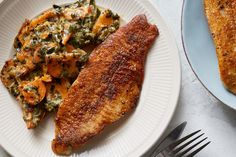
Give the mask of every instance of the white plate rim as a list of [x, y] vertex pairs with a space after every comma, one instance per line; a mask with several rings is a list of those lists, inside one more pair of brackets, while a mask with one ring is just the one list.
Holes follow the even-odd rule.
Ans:
[[[168, 33], [169, 40], [171, 41], [170, 46], [171, 44], [171, 50], [175, 52], [174, 55], [175, 60], [176, 58], [176, 64], [175, 62], [176, 67], [175, 72], [176, 79], [175, 79], [173, 84], [174, 86], [172, 87], [174, 92], [172, 94], [169, 103], [174, 105], [171, 105], [166, 111], [165, 116], [162, 120], [160, 126], [162, 126], [161, 129], [159, 127], [159, 132], [157, 133], [152, 134], [151, 138], [144, 144], [146, 145], [142, 145], [138, 148], [141, 148], [136, 150], [130, 154], [128, 155], [131, 157], [135, 157], [143, 155], [157, 142], [166, 129], [170, 122], [173, 116], [175, 111], [178, 104], [179, 97], [181, 84], [181, 66], [179, 52], [174, 36], [172, 32], [164, 21], [162, 17], [161, 17], [156, 5], [153, 0], [138, 0], [140, 1], [149, 7], [149, 9], [153, 11], [159, 13], [155, 16], [158, 16], [159, 20], [161, 20], [164, 25], [165, 23], [166, 28], [165, 29], [165, 33]], [[8, 142], [5, 137], [4, 137], [0, 135], [0, 143], [7, 151], [9, 153], [13, 156], [15, 155], [24, 157], [26, 155], [21, 151], [17, 149]], [[7, 5], [10, 6], [12, 1], [7, 0], [3, 0], [0, 4], [0, 10], [2, 10], [3, 5]]]
[[[172, 119], [172, 117], [173, 117], [178, 104], [179, 98], [180, 93], [182, 76], [181, 69], [181, 62], [180, 58], [179, 51], [174, 35], [172, 31], [161, 16], [158, 14], [159, 17], [166, 26], [167, 27], [166, 29], [169, 34], [170, 39], [172, 42], [173, 47], [175, 47], [176, 55], [177, 55], [176, 58], [178, 58], [177, 62], [177, 66], [178, 68], [176, 69], [177, 75], [176, 74], [177, 79], [175, 80], [177, 84], [174, 84], [177, 86], [173, 88], [175, 88], [176, 94], [175, 94], [170, 102], [171, 103], [173, 104], [171, 109], [170, 107], [169, 109], [169, 113], [170, 113], [167, 117], [163, 118], [166, 120], [161, 121], [162, 124], [160, 125], [164, 126], [159, 135], [155, 136], [155, 133], [153, 137], [154, 140], [150, 141], [149, 142], [148, 147], [146, 144], [146, 148], [144, 145], [143, 149], [147, 151], [141, 151], [141, 149], [137, 150], [136, 151], [134, 154], [130, 155], [131, 157], [135, 157], [143, 155], [154, 146], [159, 139], [164, 133]], [[157, 12], [159, 13], [158, 10], [157, 6], [153, 0], [139, 0], [141, 1], [148, 4], [149, 2], [149, 9], [153, 9]]]

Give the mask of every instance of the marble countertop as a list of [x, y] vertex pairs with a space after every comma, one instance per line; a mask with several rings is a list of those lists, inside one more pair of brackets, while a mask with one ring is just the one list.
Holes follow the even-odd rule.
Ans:
[[[232, 157], [236, 156], [236, 111], [228, 107], [217, 100], [205, 89], [197, 79], [190, 67], [185, 56], [181, 40], [181, 12], [183, 0], [153, 0], [157, 5], [159, 11], [174, 34], [177, 42], [180, 54], [182, 70], [182, 85], [181, 90], [180, 97], [177, 109], [173, 118], [166, 132], [186, 120], [188, 123], [184, 132], [183, 131], [183, 135], [201, 129], [209, 139], [212, 143], [208, 146], [196, 156], [201, 157]], [[7, 157], [9, 156], [0, 148], [0, 157]]]

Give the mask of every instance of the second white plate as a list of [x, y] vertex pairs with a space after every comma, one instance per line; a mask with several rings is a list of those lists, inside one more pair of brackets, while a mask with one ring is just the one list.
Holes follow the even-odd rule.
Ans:
[[188, 60], [193, 70], [198, 78], [204, 86], [214, 96], [225, 104], [229, 106], [234, 109], [236, 109], [236, 96], [228, 91], [224, 86], [221, 80], [218, 67], [218, 61], [217, 57], [214, 43], [209, 29], [207, 20], [205, 16], [204, 5], [204, 0], [184, 0], [183, 6], [182, 19], [182, 37], [183, 43]]

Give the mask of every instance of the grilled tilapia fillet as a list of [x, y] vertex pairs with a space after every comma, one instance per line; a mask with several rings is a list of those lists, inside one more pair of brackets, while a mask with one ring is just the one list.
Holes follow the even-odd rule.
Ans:
[[144, 66], [147, 53], [159, 33], [157, 27], [148, 23], [145, 15], [138, 15], [129, 23], [121, 28], [107, 39], [93, 51], [87, 63], [70, 89], [66, 98], [59, 108], [55, 122], [56, 124], [55, 138], [52, 143], [52, 148], [55, 153], [67, 155], [78, 148], [90, 139], [101, 132], [104, 128], [106, 126], [118, 120], [135, 106], [139, 97], [144, 76]]
[[218, 60], [219, 67], [221, 78], [226, 88], [233, 93], [236, 94], [236, 0], [205, 0], [205, 10], [206, 16], [208, 20], [209, 25], [216, 48]]

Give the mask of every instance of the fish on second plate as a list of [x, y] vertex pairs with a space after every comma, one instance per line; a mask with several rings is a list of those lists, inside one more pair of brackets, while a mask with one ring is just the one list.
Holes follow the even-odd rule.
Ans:
[[204, 3], [205, 9], [205, 13], [208, 20], [209, 25], [216, 48], [221, 79], [222, 80], [225, 87], [230, 91], [235, 94], [236, 94], [236, 17], [236, 1], [234, 0], [205, 0]]
[[145, 15], [139, 15], [126, 25], [120, 28], [93, 51], [88, 61], [76, 80], [70, 88], [67, 96], [59, 108], [57, 114], [55, 122], [56, 123], [55, 138], [52, 142], [52, 149], [57, 154], [67, 155], [71, 154], [73, 150], [77, 150], [90, 139], [101, 132], [106, 126], [118, 120], [135, 107], [139, 98], [144, 77], [144, 70], [145, 62], [148, 51], [159, 34], [157, 27], [148, 23]]

